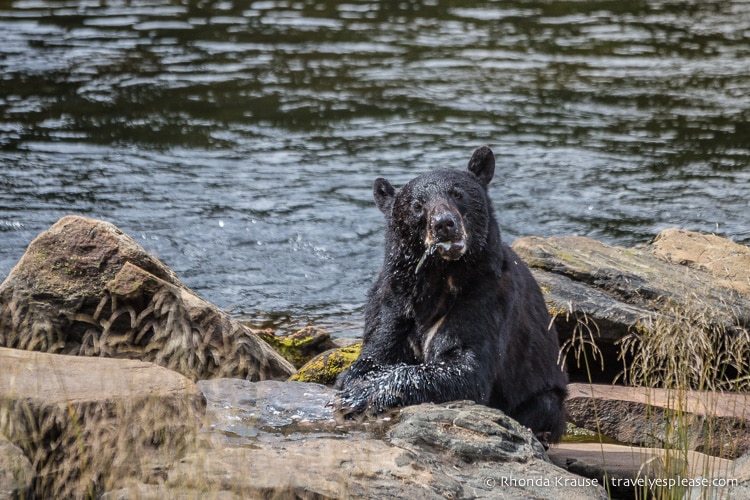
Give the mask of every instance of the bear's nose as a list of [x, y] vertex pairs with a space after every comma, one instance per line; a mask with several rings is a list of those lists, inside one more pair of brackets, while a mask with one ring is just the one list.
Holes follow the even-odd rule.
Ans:
[[432, 224], [432, 231], [434, 236], [437, 241], [450, 241], [454, 239], [457, 233], [458, 222], [455, 215], [449, 212], [441, 212], [433, 215], [431, 222]]

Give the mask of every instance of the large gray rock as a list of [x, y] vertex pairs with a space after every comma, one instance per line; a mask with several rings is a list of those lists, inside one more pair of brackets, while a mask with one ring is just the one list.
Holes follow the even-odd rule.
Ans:
[[685, 498], [695, 499], [702, 498], [700, 499], [720, 500], [729, 498], [734, 499], [745, 499], [750, 498], [750, 452], [728, 465], [724, 474], [706, 474], [700, 478], [701, 484], [695, 486], [689, 490]]
[[408, 407], [381, 419], [341, 423], [333, 419], [333, 391], [325, 386], [295, 382], [282, 383], [270, 381], [254, 383], [238, 380], [211, 380], [198, 383], [208, 400], [207, 421], [204, 427], [207, 446], [187, 456], [173, 467], [162, 484], [135, 483], [105, 495], [109, 499], [133, 497], [160, 499], [167, 497], [238, 498], [484, 498], [586, 499], [606, 498], [605, 490], [588, 480], [564, 471], [549, 462], [542, 447], [528, 430], [523, 428], [499, 411], [468, 402]]
[[77, 498], [94, 495], [103, 489], [110, 489], [126, 478], [135, 477], [144, 480], [155, 480], [169, 464], [176, 460], [194, 443], [205, 409], [205, 398], [192, 381], [177, 373], [150, 363], [128, 360], [65, 356], [28, 351], [0, 348], [0, 432], [30, 460], [34, 467], [34, 492], [38, 498]]
[[445, 451], [467, 463], [475, 461], [480, 457], [483, 461], [504, 463], [509, 462], [525, 463], [533, 459], [547, 460], [544, 449], [538, 441], [530, 436], [528, 430], [506, 415], [498, 410], [469, 402], [458, 402], [450, 404], [405, 407], [401, 410], [398, 424], [391, 431], [392, 442], [417, 453], [424, 447]]
[[[714, 310], [727, 325], [735, 326], [744, 324], [750, 315], [750, 297], [746, 292], [750, 266], [747, 258], [729, 258], [740, 252], [750, 254], [749, 248], [724, 240], [727, 245], [719, 246], [715, 237], [711, 238], [713, 255], [722, 265], [711, 266], [712, 272], [704, 265], [695, 265], [695, 261], [702, 262], [701, 249], [694, 241], [700, 234], [670, 230], [657, 236], [651, 246], [628, 248], [607, 245], [589, 237], [565, 236], [547, 238], [527, 237], [516, 240], [513, 245], [514, 250], [533, 268], [545, 272], [536, 274], [541, 277], [548, 273], [569, 279], [559, 282], [551, 281], [547, 296], [556, 311], [570, 310], [584, 312], [594, 320], [613, 323], [628, 327], [637, 324], [631, 319], [642, 319], [660, 311], [667, 301], [691, 302], [695, 293], [700, 291], [699, 302]], [[667, 248], [683, 247], [680, 242], [691, 241], [695, 258], [691, 261], [687, 256], [687, 249], [676, 258]], [[601, 311], [580, 307], [584, 300], [590, 300], [592, 305], [601, 303]], [[605, 327], [600, 330], [604, 339], [616, 339]], [[569, 298], [567, 288], [572, 284], [574, 290]], [[720, 258], [718, 249], [722, 249], [728, 253]], [[626, 306], [620, 310], [619, 304]]]
[[293, 366], [274, 351], [251, 330], [193, 293], [181, 283], [170, 269], [150, 255], [131, 238], [110, 223], [75, 216], [63, 218], [32, 241], [24, 255], [0, 287], [0, 346], [67, 354], [127, 358], [150, 361], [177, 371], [195, 380], [216, 377], [236, 377], [254, 380], [288, 378], [295, 371]]
[[[584, 380], [590, 376], [594, 381], [611, 382], [623, 369], [621, 340], [628, 335], [665, 326], [675, 319], [688, 323], [694, 320], [701, 323], [700, 328], [716, 331], [716, 336], [746, 334], [750, 319], [750, 249], [719, 237], [669, 229], [662, 233], [649, 245], [637, 248], [610, 246], [589, 238], [573, 236], [518, 238], [512, 247], [530, 267], [541, 286], [562, 342], [573, 341], [573, 352], [583, 348], [586, 342], [595, 343], [603, 356], [604, 368], [599, 367], [602, 358], [593, 359], [596, 350], [585, 349], [590, 372], [578, 368], [581, 364], [580, 358], [575, 364], [568, 355], [568, 364], [574, 379]], [[632, 353], [625, 353], [624, 359], [627, 365]]]
[[7, 500], [30, 497], [34, 475], [33, 469], [30, 462], [20, 449], [14, 445], [0, 434], [0, 500]]

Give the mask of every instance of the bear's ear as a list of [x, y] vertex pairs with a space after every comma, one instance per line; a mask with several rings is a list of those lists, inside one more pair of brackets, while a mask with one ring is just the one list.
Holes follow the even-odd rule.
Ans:
[[483, 185], [487, 186], [493, 177], [495, 166], [495, 158], [491, 149], [487, 146], [482, 146], [475, 150], [468, 164], [468, 170], [477, 176], [480, 181]]
[[389, 181], [383, 178], [378, 178], [374, 181], [373, 188], [373, 194], [376, 205], [380, 211], [387, 215], [390, 211], [395, 197], [396, 191]]

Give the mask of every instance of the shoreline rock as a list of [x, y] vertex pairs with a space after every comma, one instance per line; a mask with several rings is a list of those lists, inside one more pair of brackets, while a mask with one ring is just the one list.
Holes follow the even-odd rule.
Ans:
[[[0, 349], [0, 444], [20, 459], [10, 465], [19, 471], [10, 482], [0, 473], [0, 494], [84, 496], [107, 491], [103, 498], [213, 495], [224, 499], [250, 496], [377, 496], [404, 493], [426, 498], [516, 498], [601, 497], [604, 490], [551, 464], [534, 439], [496, 410], [465, 402], [404, 408], [386, 418], [343, 425], [332, 418], [333, 392], [324, 386], [261, 379], [287, 380], [296, 369], [248, 327], [204, 301], [180, 283], [175, 274], [111, 224], [80, 217], [66, 217], [37, 237], [0, 287], [0, 345], [16, 349]], [[569, 342], [568, 363], [574, 366], [573, 351], [590, 355], [591, 380], [609, 383], [635, 358], [633, 349], [623, 357], [623, 341], [680, 320], [688, 330], [696, 317], [718, 343], [746, 338], [750, 319], [750, 249], [713, 236], [670, 229], [641, 248], [625, 249], [578, 237], [520, 238], [513, 247], [529, 264], [541, 285], [562, 341]], [[668, 442], [665, 432], [673, 423], [669, 398], [654, 390], [596, 386], [571, 384], [568, 404], [572, 421], [621, 440], [650, 445]], [[717, 391], [684, 394], [679, 411], [691, 415], [686, 430], [697, 429], [688, 439], [691, 448], [733, 458], [750, 449], [743, 394], [729, 395]], [[309, 361], [295, 378], [330, 383], [356, 355], [356, 345], [330, 351]], [[608, 468], [562, 446], [551, 453], [557, 464], [593, 479]], [[312, 328], [299, 332], [319, 349], [329, 347], [326, 333]], [[736, 462], [744, 475], [734, 491], [750, 491], [747, 454]], [[167, 389], [186, 375], [181, 402]], [[564, 490], [550, 489], [546, 479], [569, 478]], [[209, 410], [203, 420], [202, 391], [209, 397]], [[740, 367], [728, 376], [746, 377], [747, 368]], [[589, 374], [573, 367], [573, 380]], [[681, 318], [676, 307], [697, 312]], [[60, 356], [21, 349], [94, 357]], [[284, 472], [269, 475], [267, 463]], [[147, 381], [137, 382], [140, 373], [151, 373]], [[649, 468], [654, 475], [672, 473]], [[706, 412], [694, 406], [703, 401]], [[288, 345], [299, 343], [292, 334]]]
[[569, 395], [566, 404], [569, 420], [580, 427], [601, 433], [622, 443], [648, 447], [665, 447], [694, 450], [724, 458], [737, 458], [750, 451], [750, 393], [722, 393], [702, 391], [683, 391], [651, 388], [580, 384], [568, 384]]
[[[733, 461], [695, 452], [684, 454], [674, 451], [668, 457], [664, 449], [635, 447], [623, 445], [591, 443], [560, 443], [549, 450], [549, 457], [553, 463], [575, 474], [590, 478], [596, 478], [600, 484], [606, 484], [608, 494], [613, 498], [642, 498], [649, 492], [653, 493], [660, 487], [649, 487], [648, 481], [658, 479], [676, 479], [679, 477], [694, 482], [705, 475], [711, 478], [731, 479], [732, 475]], [[701, 498], [706, 489], [696, 488], [696, 494], [688, 498]], [[666, 492], [666, 498], [675, 498], [674, 493]], [[728, 493], [726, 487], [723, 491], [723, 498], [727, 497]], [[662, 490], [679, 490], [675, 487]]]
[[[665, 230], [646, 246], [635, 248], [611, 246], [589, 238], [574, 236], [518, 238], [512, 247], [530, 267], [541, 286], [562, 342], [573, 340], [577, 348], [587, 348], [590, 373], [568, 357], [572, 381], [587, 381], [590, 374], [594, 383], [611, 383], [631, 360], [618, 343], [631, 334], [648, 328], [655, 323], [668, 323], [676, 315], [693, 315], [705, 322], [705, 327], [733, 334], [746, 334], [750, 325], [750, 294], [744, 292], [746, 284], [750, 284], [750, 249], [715, 236], [677, 230]], [[582, 344], [581, 339], [595, 343], [603, 359], [591, 360], [596, 353]], [[711, 258], [716, 259], [716, 266], [706, 262]], [[701, 246], [700, 242], [708, 242], [708, 249]], [[720, 251], [729, 252], [722, 257]]]
[[109, 494], [104, 498], [120, 498], [138, 495], [142, 498], [206, 495], [224, 498], [272, 497], [293, 498], [470, 498], [605, 499], [605, 490], [550, 463], [542, 447], [529, 431], [496, 410], [469, 402], [414, 406], [395, 411], [388, 418], [346, 423], [335, 422], [332, 407], [325, 404], [334, 398], [332, 389], [316, 384], [268, 381], [253, 383], [239, 380], [217, 379], [198, 383], [208, 400], [207, 419], [203, 429], [212, 445], [187, 456], [171, 469], [166, 480], [158, 484], [133, 484]]
[[38, 498], [80, 498], [104, 488], [110, 488], [124, 478], [136, 476], [146, 478], [160, 474], [160, 470], [175, 460], [191, 446], [197, 434], [205, 408], [205, 399], [194, 383], [176, 372], [152, 364], [138, 361], [67, 356], [4, 348], [0, 348], [0, 432], [28, 458], [35, 469], [33, 491]]
[[0, 434], [0, 500], [10, 499], [29, 498], [32, 496], [34, 476], [34, 471], [30, 461], [24, 454], [22, 450], [9, 441]]
[[312, 326], [308, 326], [291, 334], [278, 336], [271, 330], [262, 330], [257, 332], [260, 338], [267, 342], [271, 346], [297, 369], [304, 365], [320, 353], [334, 348], [335, 344], [326, 330]]
[[181, 283], [174, 273], [111, 223], [67, 215], [32, 241], [24, 255], [0, 286], [0, 346], [65, 354], [127, 358], [153, 362], [177, 371], [194, 380], [230, 376], [254, 380], [287, 378], [295, 372], [295, 368], [246, 326], [196, 295]]
[[310, 360], [297, 371], [289, 380], [293, 381], [318, 383], [332, 386], [335, 382], [339, 374], [349, 368], [359, 355], [361, 351], [362, 343], [356, 343], [348, 346], [330, 349], [316, 356]]
[[684, 266], [706, 272], [716, 278], [718, 286], [734, 290], [745, 295], [750, 294], [750, 248], [713, 234], [707, 234], [670, 228], [663, 231], [656, 236], [645, 248], [658, 258], [670, 264]]

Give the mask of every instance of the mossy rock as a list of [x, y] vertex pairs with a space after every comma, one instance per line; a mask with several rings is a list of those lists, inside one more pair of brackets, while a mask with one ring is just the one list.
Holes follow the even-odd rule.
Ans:
[[319, 354], [335, 347], [328, 331], [312, 326], [308, 326], [292, 334], [284, 336], [276, 336], [273, 331], [269, 329], [258, 332], [259, 336], [270, 345], [283, 357], [298, 369]]
[[595, 443], [618, 444], [623, 444], [612, 438], [588, 429], [577, 426], [571, 422], [567, 422], [566, 427], [566, 431], [562, 439], [562, 442], [567, 443]]
[[338, 375], [347, 369], [358, 357], [362, 347], [362, 343], [358, 343], [345, 347], [332, 349], [318, 355], [303, 366], [289, 379], [290, 381], [311, 382], [329, 385], [333, 385]]

